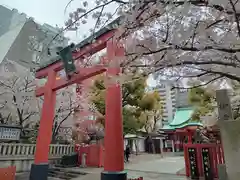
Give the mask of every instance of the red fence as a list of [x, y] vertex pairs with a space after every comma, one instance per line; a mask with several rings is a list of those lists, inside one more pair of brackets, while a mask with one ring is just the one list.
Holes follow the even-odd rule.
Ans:
[[15, 180], [16, 167], [14, 166], [9, 166], [11, 167], [4, 168], [0, 168], [0, 180]]
[[[79, 165], [82, 165], [82, 158], [84, 157], [85, 159], [85, 165], [89, 167], [103, 167], [104, 163], [104, 149], [102, 145], [95, 144], [91, 144], [93, 145], [81, 146], [76, 145], [75, 150], [78, 154], [78, 161]], [[85, 158], [83, 155], [85, 154]]]
[[[190, 166], [195, 162], [190, 162], [193, 161], [197, 162], [196, 163], [196, 171], [199, 177], [203, 177], [206, 176], [206, 172], [204, 172], [204, 166], [208, 165], [209, 166], [205, 169], [210, 169], [211, 173], [213, 177], [218, 178], [218, 170], [217, 168], [218, 164], [224, 164], [225, 160], [224, 159], [224, 154], [223, 150], [222, 145], [214, 144], [185, 144], [184, 147], [185, 169], [186, 167], [186, 176], [191, 176], [191, 167], [192, 169], [195, 168]], [[195, 160], [194, 159], [194, 157], [189, 157], [191, 152], [194, 152], [196, 157]], [[209, 153], [207, 157], [203, 157], [205, 152]], [[208, 158], [209, 160], [206, 159]], [[206, 162], [204, 161], [207, 160]]]

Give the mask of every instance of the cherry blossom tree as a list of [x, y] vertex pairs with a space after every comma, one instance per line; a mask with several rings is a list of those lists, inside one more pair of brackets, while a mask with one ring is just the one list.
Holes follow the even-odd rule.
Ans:
[[[52, 134], [52, 143], [62, 143], [71, 142], [72, 130], [72, 117], [74, 110], [77, 106], [77, 104], [74, 98], [73, 88], [71, 87], [69, 88], [65, 88], [57, 92], [57, 98], [56, 103], [54, 120]], [[29, 139], [32, 143], [36, 142], [37, 135], [40, 121], [39, 122], [40, 117], [39, 115], [39, 118], [33, 128], [31, 132], [29, 132]], [[40, 103], [40, 107], [39, 112], [41, 112], [41, 109], [44, 98], [39, 99]], [[66, 132], [67, 133], [63, 133], [61, 132]]]
[[[42, 104], [43, 102], [43, 97], [37, 98], [35, 95], [36, 86], [40, 85], [35, 79], [34, 74], [24, 67], [20, 65], [15, 62], [9, 60], [2, 63], [0, 67], [0, 72], [4, 75], [0, 77], [0, 124], [7, 124], [18, 125], [22, 127], [22, 137], [26, 138], [30, 137], [30, 141], [33, 142], [36, 140], [40, 117]], [[56, 109], [54, 121], [53, 132], [53, 140], [54, 142], [59, 135], [59, 129], [61, 129], [66, 121], [70, 119], [74, 109], [76, 106], [76, 102], [74, 98], [73, 87], [68, 87], [57, 92], [57, 96]]]
[[[84, 2], [78, 7], [76, 7], [76, 11], [70, 13], [65, 29], [78, 29], [83, 27], [86, 23], [90, 22], [94, 24], [89, 34], [92, 34], [110, 22], [115, 18], [119, 17], [115, 27], [118, 31], [115, 36], [118, 41], [120, 38], [125, 45], [127, 59], [120, 65], [126, 69], [139, 68], [148, 73], [154, 73], [155, 77], [174, 78], [178, 80], [185, 78], [193, 78], [203, 79], [211, 82], [221, 78], [225, 78], [240, 81], [239, 70], [240, 61], [239, 58], [240, 46], [239, 48], [240, 30], [239, 20], [240, 12], [240, 2], [237, 0], [170, 0], [132, 0], [128, 1], [122, 0], [98, 0]], [[68, 5], [75, 1], [71, 0]], [[95, 23], [91, 22], [95, 19]], [[92, 38], [93, 43], [95, 38]]]
[[1, 69], [0, 71], [2, 75], [0, 79], [0, 90], [1, 94], [0, 101], [1, 111], [0, 109], [1, 117], [1, 123], [6, 124], [11, 124], [20, 125], [22, 128], [22, 135], [25, 136], [25, 129], [31, 127], [31, 124], [35, 124], [38, 119], [39, 119], [39, 115], [38, 102], [35, 96], [35, 82], [33, 74], [29, 71], [21, 66], [9, 60], [2, 63], [0, 67]]
[[[54, 121], [52, 137], [52, 142], [54, 143], [59, 139], [66, 139], [66, 137], [61, 137], [61, 135], [59, 132], [61, 128], [64, 128], [64, 123], [65, 122], [69, 120], [70, 122], [68, 126], [70, 126], [72, 121], [72, 116], [77, 105], [75, 100], [74, 98], [73, 89], [70, 85], [70, 87], [62, 89], [63, 90], [58, 91], [57, 95], [57, 99], [56, 104]], [[69, 127], [65, 127], [66, 128], [71, 128]], [[71, 137], [71, 134], [70, 135]]]

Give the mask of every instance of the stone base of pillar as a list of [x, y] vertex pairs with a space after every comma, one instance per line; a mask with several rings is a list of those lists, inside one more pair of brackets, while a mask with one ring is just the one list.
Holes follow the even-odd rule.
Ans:
[[32, 164], [30, 174], [29, 180], [48, 180], [48, 176], [49, 164]]
[[219, 180], [227, 180], [228, 178], [226, 170], [226, 165], [224, 164], [220, 164], [217, 166], [218, 170], [218, 174]]
[[109, 172], [103, 171], [101, 174], [101, 180], [127, 180], [127, 173], [125, 171], [117, 172]]

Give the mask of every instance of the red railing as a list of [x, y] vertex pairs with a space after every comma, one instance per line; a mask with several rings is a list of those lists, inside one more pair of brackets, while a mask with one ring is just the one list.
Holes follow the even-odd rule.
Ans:
[[203, 148], [207, 148], [209, 149], [210, 163], [211, 163], [213, 176], [216, 178], [218, 178], [218, 170], [217, 168], [218, 164], [223, 164], [225, 163], [224, 156], [223, 148], [221, 144], [185, 144], [184, 147], [184, 154], [185, 162], [186, 176], [190, 177], [190, 161], [188, 151], [189, 148], [193, 148], [196, 150], [197, 156], [197, 162], [198, 172], [200, 177], [204, 177], [203, 162], [202, 154], [202, 150]]
[[14, 166], [9, 166], [11, 167], [4, 168], [0, 168], [0, 180], [15, 180], [16, 167]]

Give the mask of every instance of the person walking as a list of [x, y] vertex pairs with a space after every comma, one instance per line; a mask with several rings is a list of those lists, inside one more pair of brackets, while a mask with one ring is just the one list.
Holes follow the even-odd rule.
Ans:
[[129, 162], [130, 152], [130, 146], [128, 144], [125, 151], [126, 162]]

